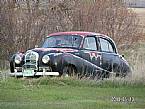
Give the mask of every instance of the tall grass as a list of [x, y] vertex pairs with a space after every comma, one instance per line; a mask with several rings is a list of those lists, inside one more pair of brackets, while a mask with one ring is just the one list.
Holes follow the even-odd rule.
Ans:
[[[108, 79], [105, 79], [106, 82], [108, 80], [114, 82], [119, 81], [124, 82], [123, 84], [127, 82], [129, 83], [140, 82], [145, 82], [145, 45], [144, 43], [140, 43], [135, 45], [130, 49], [129, 49], [122, 51], [122, 55], [123, 53], [125, 56], [125, 60], [126, 58], [129, 63], [131, 67], [132, 71], [132, 77], [122, 78], [118, 78], [114, 77], [114, 76]], [[49, 81], [50, 82], [55, 84], [55, 83], [63, 85], [65, 83], [61, 81], [66, 81], [64, 78], [64, 80], [61, 78], [56, 79], [52, 79], [40, 78], [42, 79], [38, 79], [39, 83], [44, 84]], [[8, 78], [8, 74], [9, 70], [1, 70], [0, 73], [0, 80], [6, 80]], [[82, 79], [88, 81], [87, 77]], [[75, 77], [76, 80], [75, 76], [74, 78], [71, 78], [71, 82]], [[59, 81], [59, 83], [56, 82]], [[99, 81], [101, 81], [100, 79]], [[79, 83], [79, 80], [78, 81]]]
[[129, 79], [136, 80], [145, 80], [145, 44], [140, 43], [140, 44], [134, 46], [133, 49], [129, 49], [123, 52], [124, 53], [126, 57], [125, 57], [129, 63], [131, 67], [132, 71], [132, 78]]

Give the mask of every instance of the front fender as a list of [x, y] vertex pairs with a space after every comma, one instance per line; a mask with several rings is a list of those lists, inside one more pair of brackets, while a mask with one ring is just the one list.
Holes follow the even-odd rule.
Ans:
[[[21, 53], [16, 53], [14, 54], [10, 57], [9, 62], [10, 62], [10, 70], [13, 74], [15, 67], [21, 67], [23, 65], [23, 61], [18, 66], [17, 64], [16, 65], [14, 60], [16, 55], [20, 55], [23, 58], [24, 54]], [[22, 59], [23, 60], [23, 59]]]

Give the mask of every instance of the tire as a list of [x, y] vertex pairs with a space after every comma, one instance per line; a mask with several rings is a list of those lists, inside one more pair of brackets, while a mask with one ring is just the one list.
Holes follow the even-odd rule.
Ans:
[[103, 78], [109, 78], [110, 76], [110, 72], [109, 71], [107, 72], [108, 71], [103, 71]]
[[130, 78], [132, 77], [132, 72], [127, 72], [125, 73], [124, 73], [120, 76]]
[[123, 78], [128, 77], [132, 77], [132, 72], [124, 72], [126, 73], [121, 72], [120, 73], [116, 73], [116, 77], [120, 77]]
[[106, 72], [102, 71], [96, 71], [98, 72], [93, 72], [89, 77], [89, 79], [94, 80], [102, 80], [103, 79], [105, 74], [104, 73]]
[[75, 67], [73, 66], [65, 66], [63, 69], [62, 76], [65, 77], [72, 77], [77, 75], [77, 72]]
[[14, 66], [12, 62], [10, 62], [10, 72], [13, 73], [14, 73]]

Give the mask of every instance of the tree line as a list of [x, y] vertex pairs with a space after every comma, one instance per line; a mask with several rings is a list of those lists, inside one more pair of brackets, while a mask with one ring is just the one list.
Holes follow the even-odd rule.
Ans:
[[11, 55], [17, 51], [22, 50], [26, 50], [30, 48], [33, 48], [36, 44], [40, 44], [49, 33], [57, 32], [62, 31], [89, 31], [102, 33], [108, 35], [115, 40], [116, 44], [117, 44], [118, 48], [122, 48], [122, 46], [127, 45], [127, 46], [132, 44], [140, 39], [142, 35], [142, 30], [137, 27], [139, 21], [136, 16], [136, 14], [125, 5], [122, 0], [0, 0], [0, 60], [8, 60]]

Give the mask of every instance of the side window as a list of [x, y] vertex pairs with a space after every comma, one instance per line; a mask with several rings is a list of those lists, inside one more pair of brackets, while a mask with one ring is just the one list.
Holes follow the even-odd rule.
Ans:
[[96, 40], [95, 37], [86, 37], [84, 41], [84, 42], [83, 48], [85, 49], [92, 50], [97, 50]]
[[101, 51], [108, 52], [115, 52], [113, 48], [113, 46], [108, 40], [101, 38], [100, 37], [100, 41]]

